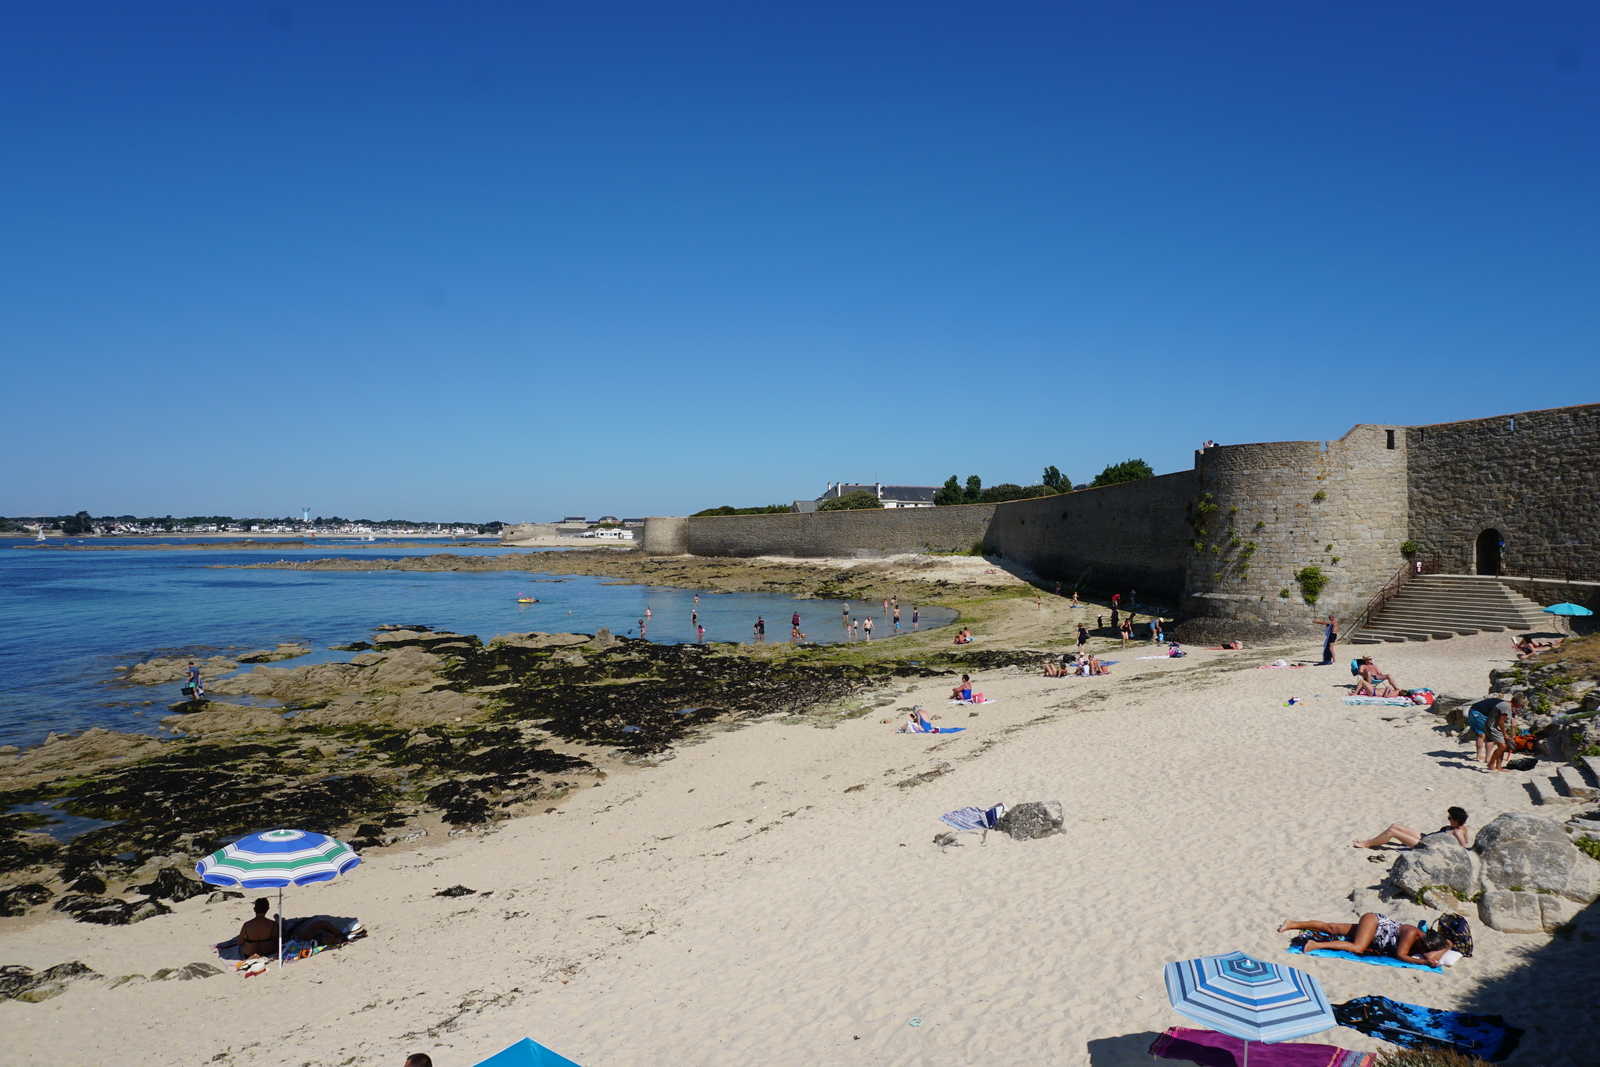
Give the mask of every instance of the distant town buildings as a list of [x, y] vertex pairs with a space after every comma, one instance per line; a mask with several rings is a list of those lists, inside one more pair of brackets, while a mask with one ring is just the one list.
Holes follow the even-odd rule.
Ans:
[[841, 483], [828, 483], [828, 489], [815, 500], [796, 500], [791, 509], [795, 512], [816, 512], [822, 503], [853, 492], [864, 491], [873, 493], [885, 508], [904, 508], [933, 507], [937, 486], [890, 485], [882, 483]]

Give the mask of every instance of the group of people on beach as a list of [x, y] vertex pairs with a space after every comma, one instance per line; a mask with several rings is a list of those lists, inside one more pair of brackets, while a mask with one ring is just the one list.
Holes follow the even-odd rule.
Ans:
[[1101, 662], [1097, 656], [1080, 652], [1076, 654], [1063, 653], [1058, 664], [1046, 663], [1044, 667], [1045, 676], [1054, 678], [1080, 676], [1106, 675], [1110, 673], [1108, 666]]

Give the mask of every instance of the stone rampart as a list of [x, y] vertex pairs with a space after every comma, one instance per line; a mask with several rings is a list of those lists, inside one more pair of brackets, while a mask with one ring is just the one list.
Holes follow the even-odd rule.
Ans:
[[[1214, 447], [1196, 455], [1196, 496], [1190, 507], [1187, 555], [1188, 594], [1183, 605], [1186, 614], [1227, 618], [1261, 625], [1287, 634], [1311, 632], [1329, 612], [1346, 617], [1359, 613], [1406, 561], [1400, 549], [1408, 534], [1407, 455], [1404, 427], [1357, 425], [1337, 441], [1278, 442]], [[1318, 568], [1327, 580], [1311, 605], [1295, 576], [1309, 567]]]
[[[964, 551], [985, 536], [996, 506], [990, 503], [929, 508], [905, 508], [731, 516], [692, 517], [681, 521], [686, 524], [686, 551], [698, 556], [878, 557], [902, 553]], [[665, 554], [651, 547], [649, 519], [645, 549], [653, 554]]]
[[[1448, 574], [1477, 570], [1479, 544], [1505, 542], [1501, 567], [1506, 576], [1600, 580], [1600, 404], [1425, 427], [1357, 425], [1338, 440], [1221, 445], [1196, 453], [1194, 469], [1130, 483], [998, 505], [646, 520], [646, 552], [722, 556], [872, 557], [905, 552], [966, 550], [974, 541], [1049, 580], [1102, 592], [1137, 589], [1143, 603], [1172, 604], [1185, 616], [1241, 623], [1233, 637], [1310, 634], [1330, 611], [1349, 620], [1408, 562], [1400, 549], [1408, 538], [1420, 542], [1422, 559], [1438, 559]], [[1313, 606], [1296, 575], [1317, 567], [1326, 581]]]
[[682, 555], [688, 553], [688, 525], [691, 520], [685, 517], [647, 517], [644, 526], [642, 548], [647, 555]]
[[[1600, 580], [1600, 405], [1588, 405], [1411, 428], [1406, 432], [1410, 462], [1411, 535], [1419, 544], [1423, 558], [1437, 559], [1446, 573], [1479, 573], [1478, 538], [1486, 533], [1505, 542], [1500, 563], [1502, 574]], [[1493, 573], [1492, 560], [1484, 560], [1485, 573]]]
[[1064, 587], [1079, 586], [1092, 592], [1137, 591], [1141, 602], [1177, 608], [1185, 588], [1185, 506], [1195, 498], [1195, 472], [1185, 471], [1148, 479], [1053, 496], [998, 504], [984, 545], [1008, 561], [1020, 563], [1047, 581], [1061, 581]]

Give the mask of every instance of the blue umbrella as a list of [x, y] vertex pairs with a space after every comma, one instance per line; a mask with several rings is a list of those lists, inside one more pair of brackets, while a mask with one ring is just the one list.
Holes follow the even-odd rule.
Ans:
[[1546, 613], [1565, 616], [1588, 616], [1594, 614], [1591, 610], [1579, 605], [1571, 603], [1561, 603], [1542, 609]]
[[475, 1067], [580, 1067], [575, 1063], [526, 1037], [498, 1053], [479, 1063]]
[[1316, 978], [1289, 966], [1267, 962], [1237, 951], [1167, 964], [1164, 973], [1170, 1003], [1181, 1015], [1245, 1041], [1245, 1064], [1251, 1039], [1274, 1043], [1319, 1032], [1337, 1025], [1332, 1009]]

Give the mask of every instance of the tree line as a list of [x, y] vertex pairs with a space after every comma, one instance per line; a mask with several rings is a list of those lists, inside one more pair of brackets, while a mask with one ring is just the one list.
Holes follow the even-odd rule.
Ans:
[[1045, 467], [1040, 482], [1030, 486], [1021, 486], [1014, 483], [1002, 483], [985, 488], [979, 475], [969, 475], [963, 486], [956, 475], [951, 475], [935, 494], [935, 505], [994, 503], [1062, 494], [1078, 489], [1098, 487], [1153, 477], [1153, 469], [1143, 459], [1130, 459], [1120, 463], [1109, 465], [1088, 485], [1073, 486], [1055, 465]]

